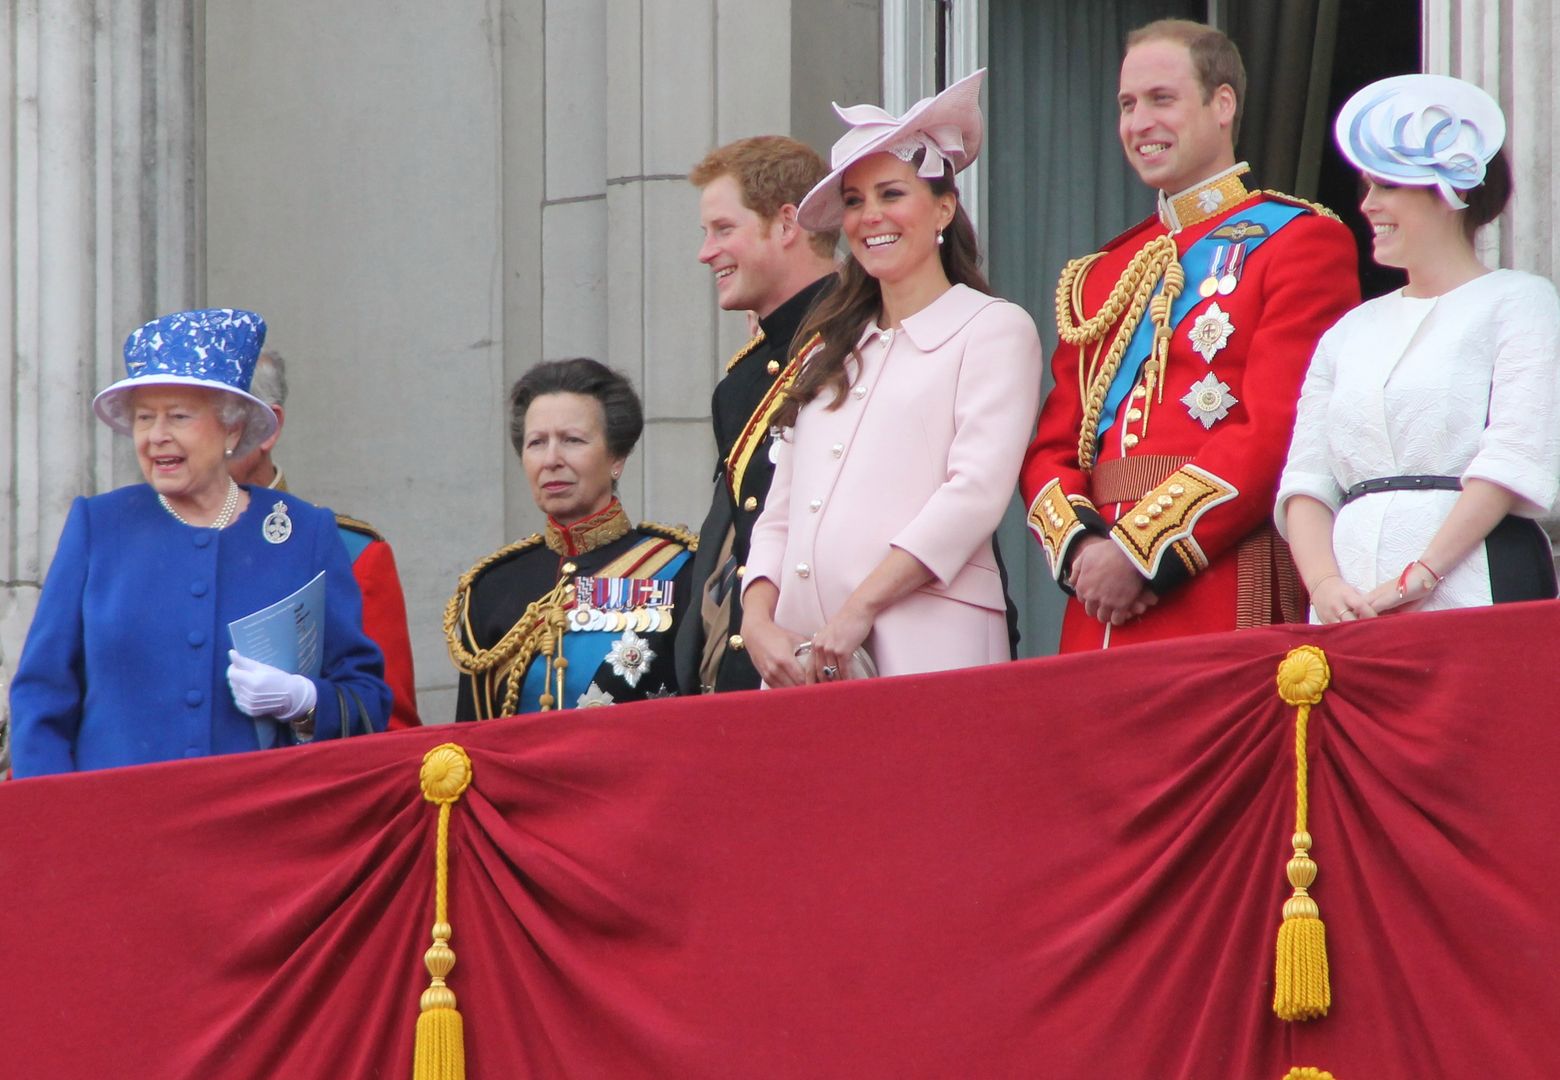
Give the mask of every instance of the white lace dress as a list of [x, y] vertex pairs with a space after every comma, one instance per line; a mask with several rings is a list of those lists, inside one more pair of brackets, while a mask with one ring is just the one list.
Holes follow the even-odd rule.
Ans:
[[[1437, 298], [1406, 298], [1400, 291], [1369, 301], [1344, 316], [1320, 340], [1304, 383], [1293, 439], [1276, 500], [1275, 524], [1287, 538], [1286, 501], [1303, 494], [1327, 504], [1336, 514], [1333, 543], [1342, 578], [1363, 592], [1397, 576], [1405, 565], [1420, 556], [1460, 493], [1449, 490], [1381, 492], [1360, 497], [1339, 508], [1345, 489], [1361, 481], [1382, 477], [1423, 474], [1485, 479], [1513, 491], [1523, 499], [1513, 512], [1526, 517], [1546, 516], [1560, 492], [1560, 300], [1549, 280], [1516, 271], [1497, 269]], [[1486, 605], [1492, 601], [1486, 549], [1481, 545], [1456, 568], [1435, 567], [1447, 577], [1425, 605], [1425, 610]]]

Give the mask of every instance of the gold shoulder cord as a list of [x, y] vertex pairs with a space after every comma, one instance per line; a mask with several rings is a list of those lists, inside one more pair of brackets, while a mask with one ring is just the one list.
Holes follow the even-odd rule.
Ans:
[[638, 526], [639, 531], [653, 534], [680, 544], [691, 552], [697, 552], [699, 544], [699, 537], [684, 526], [658, 523], [650, 521], [641, 521]]
[[1316, 214], [1337, 221], [1341, 221], [1339, 215], [1323, 204], [1294, 195], [1271, 189], [1263, 189], [1263, 194], [1281, 201], [1308, 207]]
[[531, 546], [540, 541], [539, 534], [494, 552], [463, 574], [444, 612], [443, 625], [451, 658], [458, 671], [476, 677], [507, 672], [500, 716], [513, 716], [526, 671], [538, 652], [546, 656], [549, 668], [544, 686], [551, 687], [556, 672], [557, 694], [545, 690], [539, 702], [544, 710], [561, 705], [563, 673], [568, 661], [561, 653], [565, 624], [565, 606], [573, 589], [572, 574], [564, 574], [550, 591], [528, 605], [509, 631], [490, 648], [471, 651], [464, 646], [463, 631], [469, 632], [468, 608], [472, 583], [485, 568], [513, 551]]
[[[1105, 398], [1144, 312], [1148, 311], [1156, 329], [1153, 350], [1145, 368], [1145, 383], [1151, 391], [1158, 382], [1168, 352], [1171, 336], [1169, 318], [1171, 305], [1185, 284], [1174, 239], [1167, 235], [1154, 238], [1133, 256], [1097, 313], [1080, 324], [1074, 320], [1074, 311], [1082, 312], [1082, 280], [1103, 252], [1075, 260], [1065, 266], [1056, 290], [1056, 312], [1058, 332], [1061, 340], [1080, 349], [1080, 393], [1083, 412], [1078, 454], [1080, 467], [1086, 471], [1093, 467], [1100, 416]], [[1102, 362], [1099, 355], [1106, 335], [1113, 325], [1118, 327]], [[1097, 346], [1086, 366], [1082, 351], [1089, 345]], [[1162, 277], [1165, 285], [1157, 296], [1152, 293]]]

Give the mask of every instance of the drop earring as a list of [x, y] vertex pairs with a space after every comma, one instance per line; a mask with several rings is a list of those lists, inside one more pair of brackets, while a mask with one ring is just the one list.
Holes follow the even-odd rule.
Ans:
[[943, 231], [940, 228], [937, 233], [936, 242], [939, 246], [943, 245], [944, 243]]

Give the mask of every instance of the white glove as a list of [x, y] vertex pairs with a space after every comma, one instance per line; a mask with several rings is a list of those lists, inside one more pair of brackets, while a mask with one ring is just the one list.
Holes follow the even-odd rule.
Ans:
[[316, 705], [316, 690], [312, 680], [239, 655], [236, 651], [229, 650], [230, 665], [227, 671], [227, 679], [237, 707], [251, 717], [273, 716], [288, 722], [309, 713]]

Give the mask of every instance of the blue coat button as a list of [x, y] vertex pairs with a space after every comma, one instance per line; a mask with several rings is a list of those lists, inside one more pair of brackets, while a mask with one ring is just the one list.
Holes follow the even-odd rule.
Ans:
[[211, 530], [201, 530], [195, 534], [193, 541], [195, 547], [202, 549], [208, 547], [211, 542], [212, 534]]
[[201, 630], [193, 630], [188, 635], [187, 639], [190, 646], [197, 648], [202, 646], [206, 643], [207, 637], [206, 633]]
[[192, 708], [200, 706], [204, 700], [204, 696], [203, 692], [197, 689], [191, 689], [186, 692], [185, 697], [186, 704]]
[[191, 594], [196, 597], [202, 597], [207, 594], [209, 586], [206, 581], [196, 581], [191, 583], [190, 589]]

